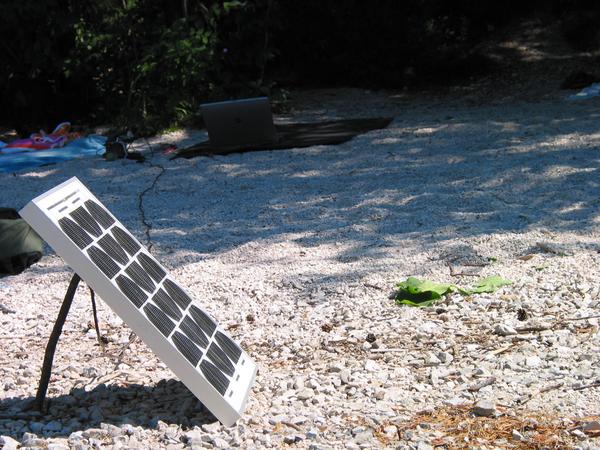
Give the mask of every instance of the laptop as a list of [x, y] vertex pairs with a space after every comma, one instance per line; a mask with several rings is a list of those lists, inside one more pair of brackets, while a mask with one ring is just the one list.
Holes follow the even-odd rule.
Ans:
[[273, 120], [270, 104], [267, 97], [245, 99], [201, 104], [201, 111], [208, 133], [210, 145], [225, 147], [243, 145], [265, 144], [277, 141], [277, 135]]

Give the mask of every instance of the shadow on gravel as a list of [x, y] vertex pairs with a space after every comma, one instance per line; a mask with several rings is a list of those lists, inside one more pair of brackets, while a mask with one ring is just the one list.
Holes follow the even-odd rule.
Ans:
[[[554, 100], [540, 103], [516, 103], [471, 107], [460, 105], [398, 103], [393, 111], [388, 104], [385, 112], [397, 117], [387, 129], [374, 131], [337, 146], [322, 146], [274, 152], [259, 152], [161, 162], [166, 169], [154, 188], [144, 196], [143, 205], [154, 249], [171, 267], [253, 242], [260, 252], [262, 241], [295, 243], [309, 254], [312, 247], [339, 246], [338, 260], [351, 263], [368, 257], [373, 261], [394, 257], [393, 252], [416, 243], [422, 249], [435, 249], [440, 242], [499, 233], [521, 233], [533, 230], [584, 234], [597, 229], [600, 203], [600, 118], [595, 101], [579, 102]], [[159, 170], [147, 164], [106, 164], [93, 168], [85, 167], [77, 174], [141, 241], [145, 241], [138, 208], [138, 192], [127, 185], [135, 178], [137, 190], [151, 185]], [[38, 183], [50, 188], [65, 178], [53, 173]]]
[[125, 386], [100, 384], [88, 393], [82, 389], [73, 389], [69, 394], [49, 398], [47, 413], [43, 414], [29, 409], [35, 397], [0, 399], [0, 435], [7, 435], [20, 440], [24, 432], [32, 432], [41, 437], [68, 437], [73, 431], [100, 428], [102, 423], [120, 427], [127, 424], [136, 427], [156, 429], [159, 421], [180, 426], [184, 429], [215, 422], [217, 420], [194, 396], [180, 381], [172, 379], [159, 381], [155, 386], [148, 386], [133, 384]]
[[250, 242], [265, 239], [294, 242], [305, 248], [342, 243], [347, 244], [340, 257], [349, 261], [367, 256], [376, 259], [389, 252], [384, 247], [397, 247], [416, 239], [426, 246], [436, 246], [439, 241], [504, 232], [519, 233], [534, 229], [581, 233], [596, 228], [600, 207], [600, 115], [589, 105], [566, 103], [546, 112], [538, 104], [507, 108], [503, 106], [454, 112], [448, 110], [397, 119], [389, 128], [358, 137], [348, 144], [282, 152], [277, 156], [268, 152], [212, 158], [197, 158], [182, 166], [171, 166], [161, 181], [164, 186], [177, 180], [177, 190], [185, 200], [183, 209], [170, 206], [168, 197], [174, 190], [158, 191], [146, 201], [153, 227], [152, 236], [157, 246], [202, 253], [220, 252]]

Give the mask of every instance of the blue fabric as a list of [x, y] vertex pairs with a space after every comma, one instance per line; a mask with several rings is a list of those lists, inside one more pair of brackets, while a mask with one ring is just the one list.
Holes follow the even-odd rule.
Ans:
[[2, 154], [0, 145], [0, 172], [13, 172], [43, 165], [65, 161], [81, 156], [90, 156], [103, 154], [105, 149], [104, 145], [107, 138], [103, 136], [95, 135], [91, 135], [73, 141], [64, 147], [46, 150], [39, 150], [23, 149], [28, 151], [18, 153]]

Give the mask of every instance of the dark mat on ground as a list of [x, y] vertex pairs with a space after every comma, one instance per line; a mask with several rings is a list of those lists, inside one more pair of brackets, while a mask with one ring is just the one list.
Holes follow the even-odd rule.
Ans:
[[358, 135], [370, 131], [387, 127], [394, 118], [371, 118], [367, 119], [352, 119], [323, 122], [287, 124], [275, 125], [278, 137], [277, 141], [269, 143], [227, 147], [211, 145], [208, 140], [179, 151], [172, 159], [181, 157], [190, 158], [198, 156], [223, 155], [233, 153], [266, 150], [276, 150], [307, 147], [315, 145], [337, 145], [348, 141]]

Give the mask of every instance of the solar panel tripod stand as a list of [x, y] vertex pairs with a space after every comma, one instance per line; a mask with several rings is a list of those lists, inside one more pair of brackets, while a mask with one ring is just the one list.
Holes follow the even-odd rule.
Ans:
[[[77, 274], [74, 274], [71, 279], [58, 315], [47, 343], [44, 355], [44, 359], [34, 405], [35, 408], [41, 412], [43, 411], [48, 387], [51, 375], [54, 356], [57, 344], [59, 339], [78, 286], [81, 279]], [[90, 287], [94, 323], [97, 339], [101, 347], [104, 348], [104, 343], [99, 329], [94, 292]]]

